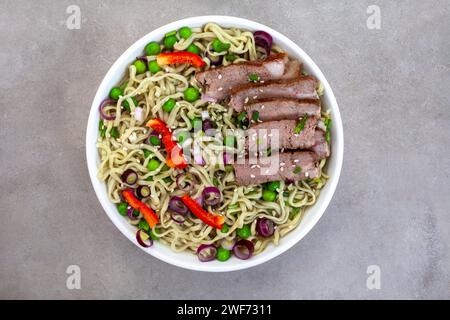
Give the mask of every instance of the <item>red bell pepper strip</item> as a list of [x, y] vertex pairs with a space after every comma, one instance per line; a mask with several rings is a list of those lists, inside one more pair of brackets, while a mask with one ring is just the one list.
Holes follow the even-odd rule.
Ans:
[[162, 53], [157, 56], [157, 61], [158, 65], [179, 64], [189, 64], [194, 66], [198, 68], [204, 67], [206, 64], [199, 55], [191, 52], [168, 52], [166, 53]]
[[159, 133], [162, 137], [162, 141], [165, 147], [167, 154], [167, 165], [171, 168], [183, 169], [187, 167], [186, 161], [183, 155], [183, 151], [181, 147], [174, 141], [173, 142], [172, 134], [170, 130], [164, 122], [160, 118], [156, 118], [148, 121], [147, 126]]
[[187, 195], [185, 195], [181, 197], [182, 202], [189, 208], [191, 212], [205, 223], [213, 227], [218, 229], [222, 229], [225, 220], [223, 216], [219, 215], [216, 215], [206, 211], [201, 207], [199, 203], [198, 203]]
[[155, 212], [148, 206], [144, 203], [135, 197], [133, 190], [128, 189], [123, 191], [122, 190], [122, 195], [125, 201], [134, 209], [139, 211], [152, 229], [156, 226], [155, 225], [159, 222], [159, 219]]

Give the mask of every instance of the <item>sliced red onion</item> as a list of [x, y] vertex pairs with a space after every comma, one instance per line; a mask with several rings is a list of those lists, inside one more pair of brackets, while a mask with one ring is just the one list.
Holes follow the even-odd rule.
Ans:
[[203, 244], [199, 246], [197, 250], [197, 255], [200, 261], [203, 262], [208, 262], [214, 260], [216, 256], [217, 250], [217, 249], [214, 245], [210, 244]]
[[136, 195], [140, 198], [146, 198], [150, 196], [151, 192], [150, 187], [145, 185], [140, 185], [136, 190]]
[[173, 211], [170, 212], [171, 219], [175, 222], [179, 224], [181, 224], [185, 222], [185, 214], [181, 214], [177, 212]]
[[126, 169], [121, 176], [122, 182], [123, 182], [129, 185], [133, 185], [137, 182], [138, 178], [138, 177], [137, 173], [134, 170], [130, 169]]
[[169, 204], [169, 209], [180, 214], [186, 215], [187, 214], [189, 210], [186, 205], [182, 202], [181, 198], [177, 196], [174, 196], [170, 199]]
[[104, 120], [106, 120], [111, 121], [116, 119], [116, 115], [107, 115], [104, 110], [104, 108], [108, 105], [115, 105], [117, 102], [114, 100], [108, 98], [108, 99], [103, 100], [99, 107], [99, 109], [100, 117]]
[[208, 119], [203, 121], [203, 131], [204, 131], [206, 136], [214, 136], [215, 134], [215, 129], [212, 122]]
[[234, 240], [222, 239], [221, 244], [222, 247], [227, 250], [233, 250], [235, 243], [235, 241]]
[[151, 237], [143, 230], [139, 229], [136, 234], [136, 239], [137, 241], [142, 247], [147, 248], [151, 247], [153, 245], [153, 241]]
[[209, 58], [211, 66], [217, 66], [222, 64], [223, 60], [223, 55], [215, 56], [212, 55], [208, 53], [206, 55], [208, 59]]
[[221, 200], [222, 196], [220, 190], [216, 187], [211, 186], [205, 188], [202, 193], [203, 198], [206, 205], [213, 206], [219, 204]]
[[205, 159], [204, 161], [203, 157], [200, 152], [194, 152], [194, 160], [195, 164], [197, 164], [203, 166], [206, 164]]
[[135, 221], [139, 219], [139, 216], [134, 216], [133, 214], [135, 210], [135, 209], [129, 206], [127, 209], [127, 214], [130, 220]]
[[135, 60], [139, 60], [145, 63], [146, 64], [148, 63], [147, 56], [140, 56], [135, 58], [137, 59]]
[[254, 34], [255, 44], [265, 49], [267, 55], [269, 55], [271, 51], [271, 49], [273, 42], [272, 36], [268, 33], [264, 31], [255, 31]]
[[233, 156], [234, 155], [230, 152], [227, 151], [223, 153], [223, 161], [225, 165], [232, 163]]
[[252, 242], [248, 240], [242, 239], [235, 244], [232, 250], [233, 250], [233, 254], [238, 258], [244, 260], [249, 259], [252, 255], [254, 251], [254, 246]]
[[199, 205], [203, 207], [204, 203], [203, 198], [204, 197], [200, 195], [200, 196], [195, 199], [195, 200]]
[[194, 175], [189, 173], [184, 174], [183, 172], [176, 177], [176, 180], [177, 188], [185, 193], [189, 193], [192, 189], [194, 185], [199, 183], [198, 179], [196, 179]]
[[144, 121], [144, 113], [142, 108], [140, 107], [136, 107], [134, 111], [134, 117], [137, 121], [142, 122]]
[[257, 220], [256, 229], [257, 233], [261, 236], [264, 237], [268, 237], [272, 236], [275, 230], [275, 225], [273, 221], [269, 219], [265, 218], [260, 218]]

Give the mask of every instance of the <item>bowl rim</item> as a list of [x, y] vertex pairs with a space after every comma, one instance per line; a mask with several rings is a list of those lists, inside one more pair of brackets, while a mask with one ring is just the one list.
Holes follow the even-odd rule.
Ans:
[[[91, 182], [97, 197], [103, 209], [113, 223], [128, 239], [145, 252], [167, 263], [190, 270], [212, 272], [225, 272], [246, 269], [266, 262], [282, 254], [301, 240], [316, 224], [323, 215], [333, 196], [337, 186], [342, 168], [344, 145], [343, 127], [338, 105], [334, 94], [327, 80], [320, 69], [310, 57], [294, 42], [279, 32], [263, 24], [250, 20], [238, 17], [218, 15], [207, 15], [205, 16], [196, 16], [174, 21], [164, 25], [148, 33], [132, 44], [112, 65], [102, 80], [97, 90], [90, 109], [86, 133], [86, 155], [87, 165]], [[264, 252], [245, 261], [239, 260], [232, 263], [232, 259], [224, 263], [203, 263], [199, 261], [183, 261], [183, 253], [177, 253], [176, 258], [162, 253], [154, 246], [147, 249], [139, 245], [135, 238], [135, 234], [130, 232], [128, 223], [111, 208], [111, 203], [107, 197], [104, 183], [97, 179], [97, 164], [99, 156], [96, 148], [98, 120], [98, 106], [100, 101], [104, 99], [108, 83], [118, 73], [123, 74], [122, 65], [135, 58], [132, 53], [138, 50], [142, 50], [147, 43], [160, 38], [169, 31], [178, 29], [182, 26], [200, 26], [212, 21], [222, 26], [234, 26], [251, 30], [263, 30], [270, 33], [275, 41], [281, 41], [293, 51], [321, 82], [324, 87], [325, 94], [328, 98], [328, 107], [331, 111], [333, 121], [332, 134], [333, 138], [332, 153], [334, 160], [333, 172], [328, 171], [330, 178], [319, 196], [320, 201], [306, 211], [311, 215], [310, 211], [314, 210], [315, 214], [307, 225], [302, 225], [303, 220], [289, 235], [289, 241], [283, 237], [283, 241], [271, 250], [267, 248]], [[170, 250], [168, 246], [160, 244], [166, 247]]]

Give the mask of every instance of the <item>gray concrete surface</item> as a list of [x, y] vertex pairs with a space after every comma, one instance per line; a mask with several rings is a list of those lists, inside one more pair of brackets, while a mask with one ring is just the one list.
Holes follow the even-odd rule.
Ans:
[[[23, 1], [1, 0], [0, 5], [0, 166], [1, 172], [0, 199], [2, 218], [0, 225], [0, 298], [56, 298], [71, 299], [88, 298], [203, 299], [209, 298], [344, 299], [392, 299], [450, 298], [449, 254], [450, 162], [450, 36], [450, 1], [279, 1], [153, 1]], [[90, 105], [98, 85], [115, 59], [136, 40], [156, 27], [180, 18], [207, 14], [218, 14], [239, 16], [262, 22], [280, 31], [298, 43], [320, 66], [334, 88], [341, 110], [345, 129], [346, 145], [343, 172], [336, 194], [323, 218], [304, 240], [282, 256], [253, 269], [226, 274], [210, 274], [187, 271], [166, 264], [145, 254], [120, 234], [104, 213], [92, 189], [85, 162], [85, 131]], [[373, 3], [381, 7], [381, 30], [370, 30], [366, 25], [367, 7]], [[66, 8], [73, 3], [81, 8], [82, 22], [80, 30], [68, 30]], [[67, 265], [79, 265], [81, 269], [81, 290], [67, 290]], [[379, 265], [381, 272], [381, 290], [369, 290], [366, 286], [368, 265]]]

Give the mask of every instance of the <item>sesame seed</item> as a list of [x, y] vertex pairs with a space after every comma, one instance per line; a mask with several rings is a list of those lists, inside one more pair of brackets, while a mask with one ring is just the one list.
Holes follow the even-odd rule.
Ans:
[[251, 170], [252, 169], [256, 168], [257, 165], [255, 164], [251, 166]]
[[254, 97], [253, 95], [253, 99], [257, 99], [257, 98], [256, 94]]
[[296, 159], [295, 158], [294, 163], [298, 163], [299, 161], [300, 160]]
[[260, 83], [264, 83], [266, 81], [262, 80], [261, 79]]
[[266, 169], [265, 172], [267, 175], [269, 173], [269, 169]]
[[255, 175], [251, 174], [250, 176], [251, 178], [255, 178]]
[[280, 170], [281, 172], [284, 171], [284, 167], [281, 167]]
[[309, 172], [305, 172], [305, 177], [309, 177]]
[[285, 164], [286, 163], [282, 162], [281, 161], [280, 166], [284, 166]]
[[219, 92], [223, 90], [222, 86], [221, 88], [220, 86], [218, 89]]
[[223, 75], [222, 77], [222, 74], [219, 74], [218, 77], [219, 80], [222, 79]]
[[248, 103], [249, 99], [249, 97], [246, 97], [244, 101], [245, 104]]
[[261, 107], [261, 109], [262, 111], [265, 107], [263, 104]]
[[265, 91], [264, 90], [260, 88], [259, 90], [261, 93]]
[[269, 135], [268, 133], [268, 137], [272, 137], [273, 135], [271, 132]]
[[284, 152], [285, 148], [283, 148], [282, 147], [281, 152]]

